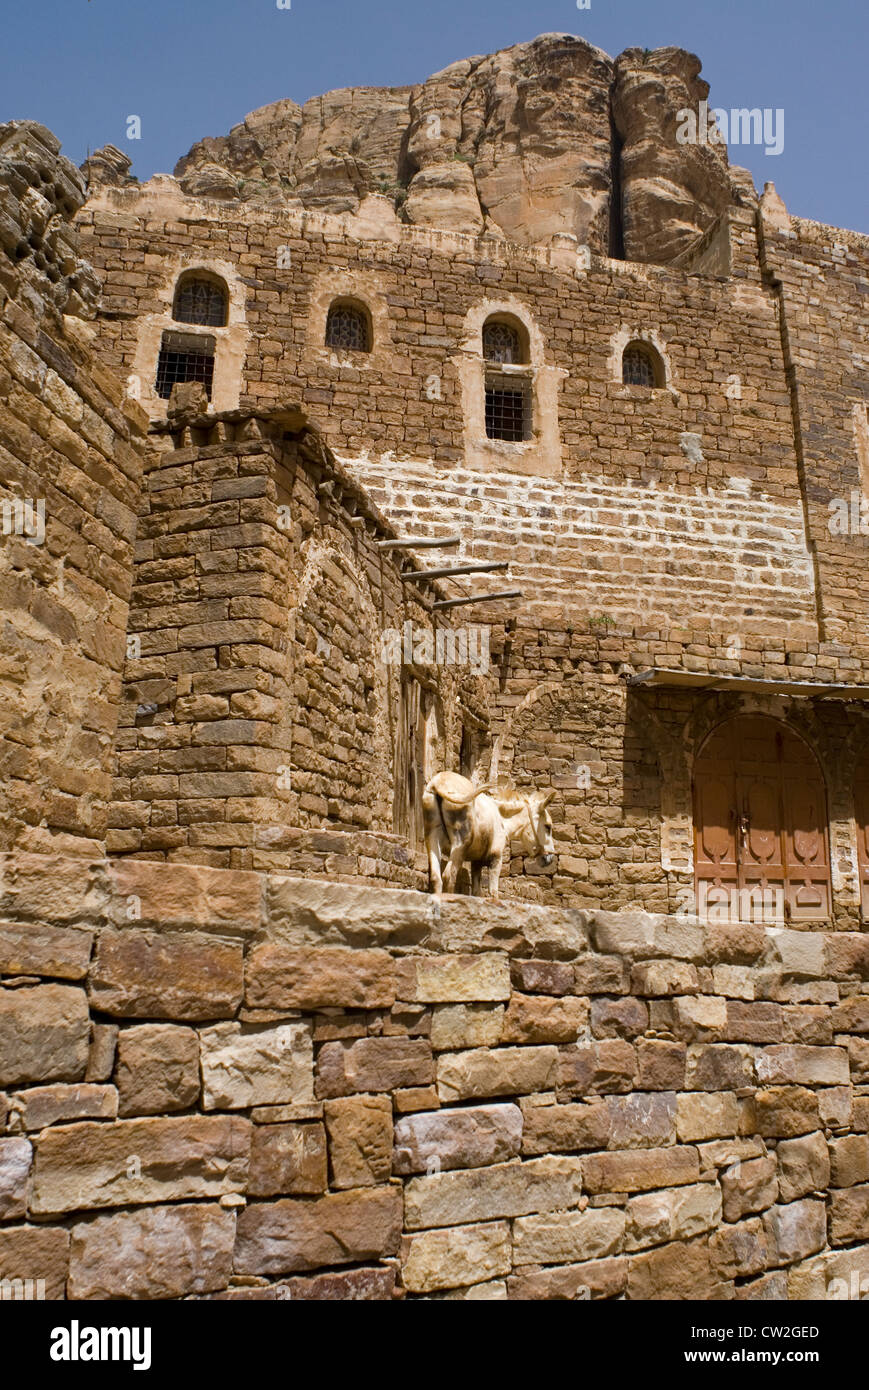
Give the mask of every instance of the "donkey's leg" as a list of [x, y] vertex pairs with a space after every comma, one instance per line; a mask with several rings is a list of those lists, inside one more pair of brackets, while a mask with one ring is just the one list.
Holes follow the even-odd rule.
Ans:
[[431, 890], [436, 897], [442, 896], [443, 886], [441, 867], [441, 854], [442, 850], [439, 833], [435, 831], [428, 834], [427, 838], [428, 860], [429, 865], [430, 885]]
[[482, 871], [483, 865], [481, 861], [477, 861], [471, 864], [471, 896], [478, 897], [482, 896], [481, 890], [482, 886]]
[[457, 877], [464, 861], [465, 853], [465, 843], [462, 839], [452, 842], [449, 860], [443, 875], [444, 888], [447, 893], [453, 893]]
[[494, 855], [488, 860], [489, 874], [489, 895], [491, 899], [498, 900], [499, 896], [499, 882], [503, 864], [503, 852]]

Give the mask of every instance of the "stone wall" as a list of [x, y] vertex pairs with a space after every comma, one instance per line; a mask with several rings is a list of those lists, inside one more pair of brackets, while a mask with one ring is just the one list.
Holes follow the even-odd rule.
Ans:
[[59, 153], [59, 144], [43, 126], [23, 122], [0, 126], [0, 467], [0, 606], [4, 612], [0, 664], [0, 846], [93, 853], [103, 847], [126, 634], [133, 544], [147, 419], [94, 353], [92, 318], [98, 286], [90, 266], [79, 258], [72, 218], [85, 196], [81, 176]]
[[869, 255], [869, 237], [788, 217], [785, 212], [769, 210], [761, 222], [764, 266], [779, 295], [788, 370], [794, 394], [794, 420], [806, 501], [806, 524], [817, 574], [821, 629], [828, 640], [857, 641], [866, 634], [866, 579], [869, 550], [869, 421], [866, 383], [869, 358], [869, 322], [865, 308]]
[[[356, 214], [340, 217], [185, 197], [174, 180], [156, 179], [143, 188], [103, 188], [78, 218], [86, 246], [105, 281], [99, 343], [107, 364], [132, 385], [155, 418], [165, 409], [152, 391], [157, 351], [178, 273], [197, 266], [222, 274], [245, 319], [222, 332], [248, 334], [245, 351], [218, 342], [214, 400], [217, 409], [296, 401], [315, 418], [331, 448], [396, 524], [421, 537], [460, 532], [468, 557], [512, 560], [521, 575], [527, 609], [539, 617], [555, 602], [577, 616], [603, 612], [622, 621], [652, 625], [733, 626], [810, 639], [818, 637], [819, 583], [849, 590], [853, 615], [866, 605], [847, 539], [839, 570], [818, 570], [806, 516], [779, 294], [763, 276], [753, 208], [731, 208], [718, 228], [727, 246], [727, 267], [698, 264], [680, 269], [580, 255], [575, 238], [544, 248], [399, 224], [385, 200], [372, 195]], [[483, 374], [480, 334], [487, 313], [511, 313], [528, 327], [534, 401], [532, 438], [519, 444], [487, 439], [482, 416]], [[323, 346], [328, 304], [341, 295], [354, 297], [372, 311], [373, 351], [339, 354]], [[644, 339], [660, 353], [666, 384], [654, 389], [622, 385], [620, 352], [634, 338]]]
[[[564, 627], [554, 612], [544, 628], [520, 620], [493, 629], [492, 655], [498, 678], [491, 711], [491, 738], [480, 775], [526, 787], [551, 787], [556, 795], [550, 807], [557, 857], [551, 866], [515, 855], [501, 884], [504, 892], [527, 900], [580, 907], [641, 908], [655, 912], [676, 911], [694, 883], [694, 813], [692, 787], [695, 759], [715, 726], [738, 714], [764, 714], [797, 732], [818, 760], [826, 782], [832, 874], [832, 921], [842, 930], [858, 929], [861, 917], [854, 773], [869, 754], [869, 729], [865, 699], [869, 651], [837, 644], [682, 628], [658, 632], [602, 622]], [[630, 683], [656, 669], [669, 673], [662, 684]], [[716, 677], [735, 684], [716, 690]]]
[[32, 1281], [50, 1298], [445, 1299], [840, 1299], [869, 1274], [869, 947], [866, 935], [702, 926], [689, 919], [486, 903], [187, 866], [16, 855], [4, 860], [0, 967], [0, 1279]]
[[[154, 435], [138, 532], [117, 772], [108, 843], [111, 853], [247, 868], [274, 867], [421, 887], [417, 836], [404, 833], [406, 820], [415, 818], [425, 779], [443, 766], [459, 764], [464, 730], [485, 730], [489, 704], [488, 647], [475, 645], [461, 620], [431, 606], [443, 594], [437, 584], [402, 579], [421, 567], [389, 544], [396, 535], [327, 449], [301, 410], [197, 415], [195, 406], [186, 416], [175, 411]], [[433, 634], [430, 655], [418, 646], [422, 633]], [[433, 551], [429, 569], [443, 563], [444, 552]]]

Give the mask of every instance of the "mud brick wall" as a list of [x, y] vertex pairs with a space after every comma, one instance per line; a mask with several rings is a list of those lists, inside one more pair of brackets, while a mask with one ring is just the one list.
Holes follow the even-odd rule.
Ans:
[[39, 1283], [51, 1298], [826, 1299], [869, 1277], [869, 935], [701, 926], [671, 917], [433, 899], [422, 895], [172, 864], [70, 860], [21, 854], [4, 861], [0, 953], [0, 1278]]
[[97, 284], [91, 268], [80, 257], [71, 219], [85, 196], [80, 174], [59, 152], [59, 142], [43, 127], [25, 121], [0, 127], [0, 476], [0, 606], [4, 615], [0, 664], [0, 846], [93, 853], [103, 847], [127, 620], [132, 554], [147, 419], [94, 354], [91, 327]]
[[[421, 884], [415, 845], [393, 830], [394, 800], [407, 794], [395, 756], [404, 714], [402, 691], [414, 663], [384, 661], [383, 631], [452, 629], [448, 615], [431, 610], [437, 589], [402, 581], [403, 553], [378, 548], [395, 534], [328, 452], [301, 412], [287, 409], [258, 417], [242, 412], [200, 417], [157, 433], [146, 477], [130, 615], [130, 642], [109, 843], [110, 853], [248, 868], [270, 866], [414, 886]], [[458, 763], [464, 719], [486, 724], [489, 681], [464, 665], [430, 664], [412, 671], [432, 692], [441, 720], [429, 753], [437, 768]]]

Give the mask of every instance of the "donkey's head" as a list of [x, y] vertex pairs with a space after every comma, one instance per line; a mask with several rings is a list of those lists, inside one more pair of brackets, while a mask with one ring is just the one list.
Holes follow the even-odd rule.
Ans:
[[548, 868], [555, 860], [555, 849], [553, 837], [553, 825], [548, 808], [556, 793], [551, 790], [547, 792], [535, 791], [526, 798], [527, 814], [520, 828], [519, 838], [527, 852], [533, 856], [541, 855], [543, 865]]

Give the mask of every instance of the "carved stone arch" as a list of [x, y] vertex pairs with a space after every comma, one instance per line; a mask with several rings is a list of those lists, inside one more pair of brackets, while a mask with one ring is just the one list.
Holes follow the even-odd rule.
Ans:
[[297, 794], [298, 824], [308, 827], [388, 831], [389, 827], [390, 781], [387, 692], [384, 669], [379, 661], [380, 623], [366, 576], [360, 573], [352, 555], [337, 536], [320, 536], [303, 547], [304, 564], [293, 615], [294, 663], [290, 740], [293, 789]]

